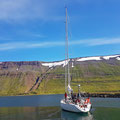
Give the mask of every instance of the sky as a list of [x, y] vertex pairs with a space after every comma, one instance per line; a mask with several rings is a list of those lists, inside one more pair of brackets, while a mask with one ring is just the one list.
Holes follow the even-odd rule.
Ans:
[[120, 0], [0, 0], [0, 61], [56, 61], [65, 59], [65, 6], [67, 6], [68, 12], [68, 23], [69, 45], [69, 57], [71, 58], [91, 56], [102, 56], [107, 55], [120, 54]]

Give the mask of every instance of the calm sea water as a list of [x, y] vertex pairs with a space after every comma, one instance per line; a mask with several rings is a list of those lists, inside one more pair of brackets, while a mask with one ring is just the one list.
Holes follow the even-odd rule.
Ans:
[[87, 113], [88, 114], [74, 113], [68, 112], [61, 110], [60, 105], [60, 101], [63, 97], [63, 95], [39, 95], [37, 96], [14, 96], [4, 97], [0, 97], [0, 120], [120, 120], [120, 98], [91, 98], [93, 108], [92, 106], [92, 108], [91, 112]]

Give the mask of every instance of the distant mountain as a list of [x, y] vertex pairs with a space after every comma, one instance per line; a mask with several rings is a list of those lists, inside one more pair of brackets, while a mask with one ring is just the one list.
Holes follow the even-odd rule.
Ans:
[[[66, 64], [69, 62], [64, 60], [63, 61], [45, 62], [35, 61], [7, 62], [0, 62], [0, 95], [11, 95], [30, 94], [34, 94], [63, 93], [64, 91], [64, 69]], [[70, 65], [71, 79], [73, 88], [77, 89], [76, 86], [78, 84], [82, 84], [83, 88], [82, 91], [87, 92], [106, 92], [119, 93], [120, 91], [119, 86], [120, 88], [120, 55], [111, 55], [109, 56], [103, 56], [87, 57], [73, 58], [69, 60]]]
[[[120, 55], [113, 55], [109, 56], [102, 56], [88, 57], [83, 57], [70, 59], [71, 64], [72, 62], [72, 68], [74, 65], [75, 64], [86, 62], [92, 62], [98, 61], [102, 62], [100, 61], [104, 62], [102, 61], [106, 62], [104, 61], [108, 62], [107, 61], [115, 60], [120, 61]], [[43, 63], [42, 64], [43, 66], [47, 66], [50, 67], [63, 65], [64, 68], [65, 64], [69, 63], [68, 62], [64, 60], [64, 61], [49, 62]]]

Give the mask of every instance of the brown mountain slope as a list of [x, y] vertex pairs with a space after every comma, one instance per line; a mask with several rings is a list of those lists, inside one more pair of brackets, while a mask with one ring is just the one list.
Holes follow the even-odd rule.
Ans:
[[[24, 61], [20, 62], [0, 62], [0, 95], [10, 95], [31, 94], [40, 94], [59, 93], [63, 93], [64, 91], [64, 76], [65, 62], [63, 61], [50, 62], [50, 63], [36, 61], [26, 62], [22, 62]], [[120, 62], [119, 57], [120, 59], [120, 55], [113, 55], [115, 56], [88, 57], [84, 58], [80, 58], [70, 59], [70, 69], [72, 82], [71, 83], [73, 88], [77, 89], [77, 84], [81, 84], [83, 86], [81, 90], [85, 92], [97, 92], [101, 93], [102, 92], [119, 93], [120, 91]]]

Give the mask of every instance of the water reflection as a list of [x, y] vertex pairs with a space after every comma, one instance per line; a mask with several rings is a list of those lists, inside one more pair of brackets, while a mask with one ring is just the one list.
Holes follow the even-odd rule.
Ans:
[[78, 113], [74, 113], [61, 110], [61, 108], [59, 107], [8, 107], [4, 108], [0, 108], [0, 120], [120, 120], [119, 113], [120, 115], [120, 108], [107, 108], [103, 107], [93, 108], [91, 112], [91, 113], [86, 114]]
[[60, 118], [61, 113], [59, 112], [61, 112], [59, 107], [7, 107], [5, 108], [0, 108], [0, 120], [25, 120], [27, 119], [32, 120], [36, 120], [51, 119]]
[[70, 120], [68, 119], [73, 120], [93, 120], [93, 118], [92, 114], [89, 113], [87, 114], [74, 113], [61, 110], [61, 108], [59, 107], [11, 107], [13, 108], [9, 107], [5, 107], [7, 108], [0, 108], [0, 120], [27, 120], [25, 119], [34, 120], [42, 120], [47, 119], [52, 120], [57, 119]]
[[61, 111], [61, 118], [66, 119], [64, 120], [69, 120], [67, 119], [72, 120], [94, 120], [93, 117], [93, 116], [90, 112], [88, 113], [75, 113], [69, 112], [62, 110]]

